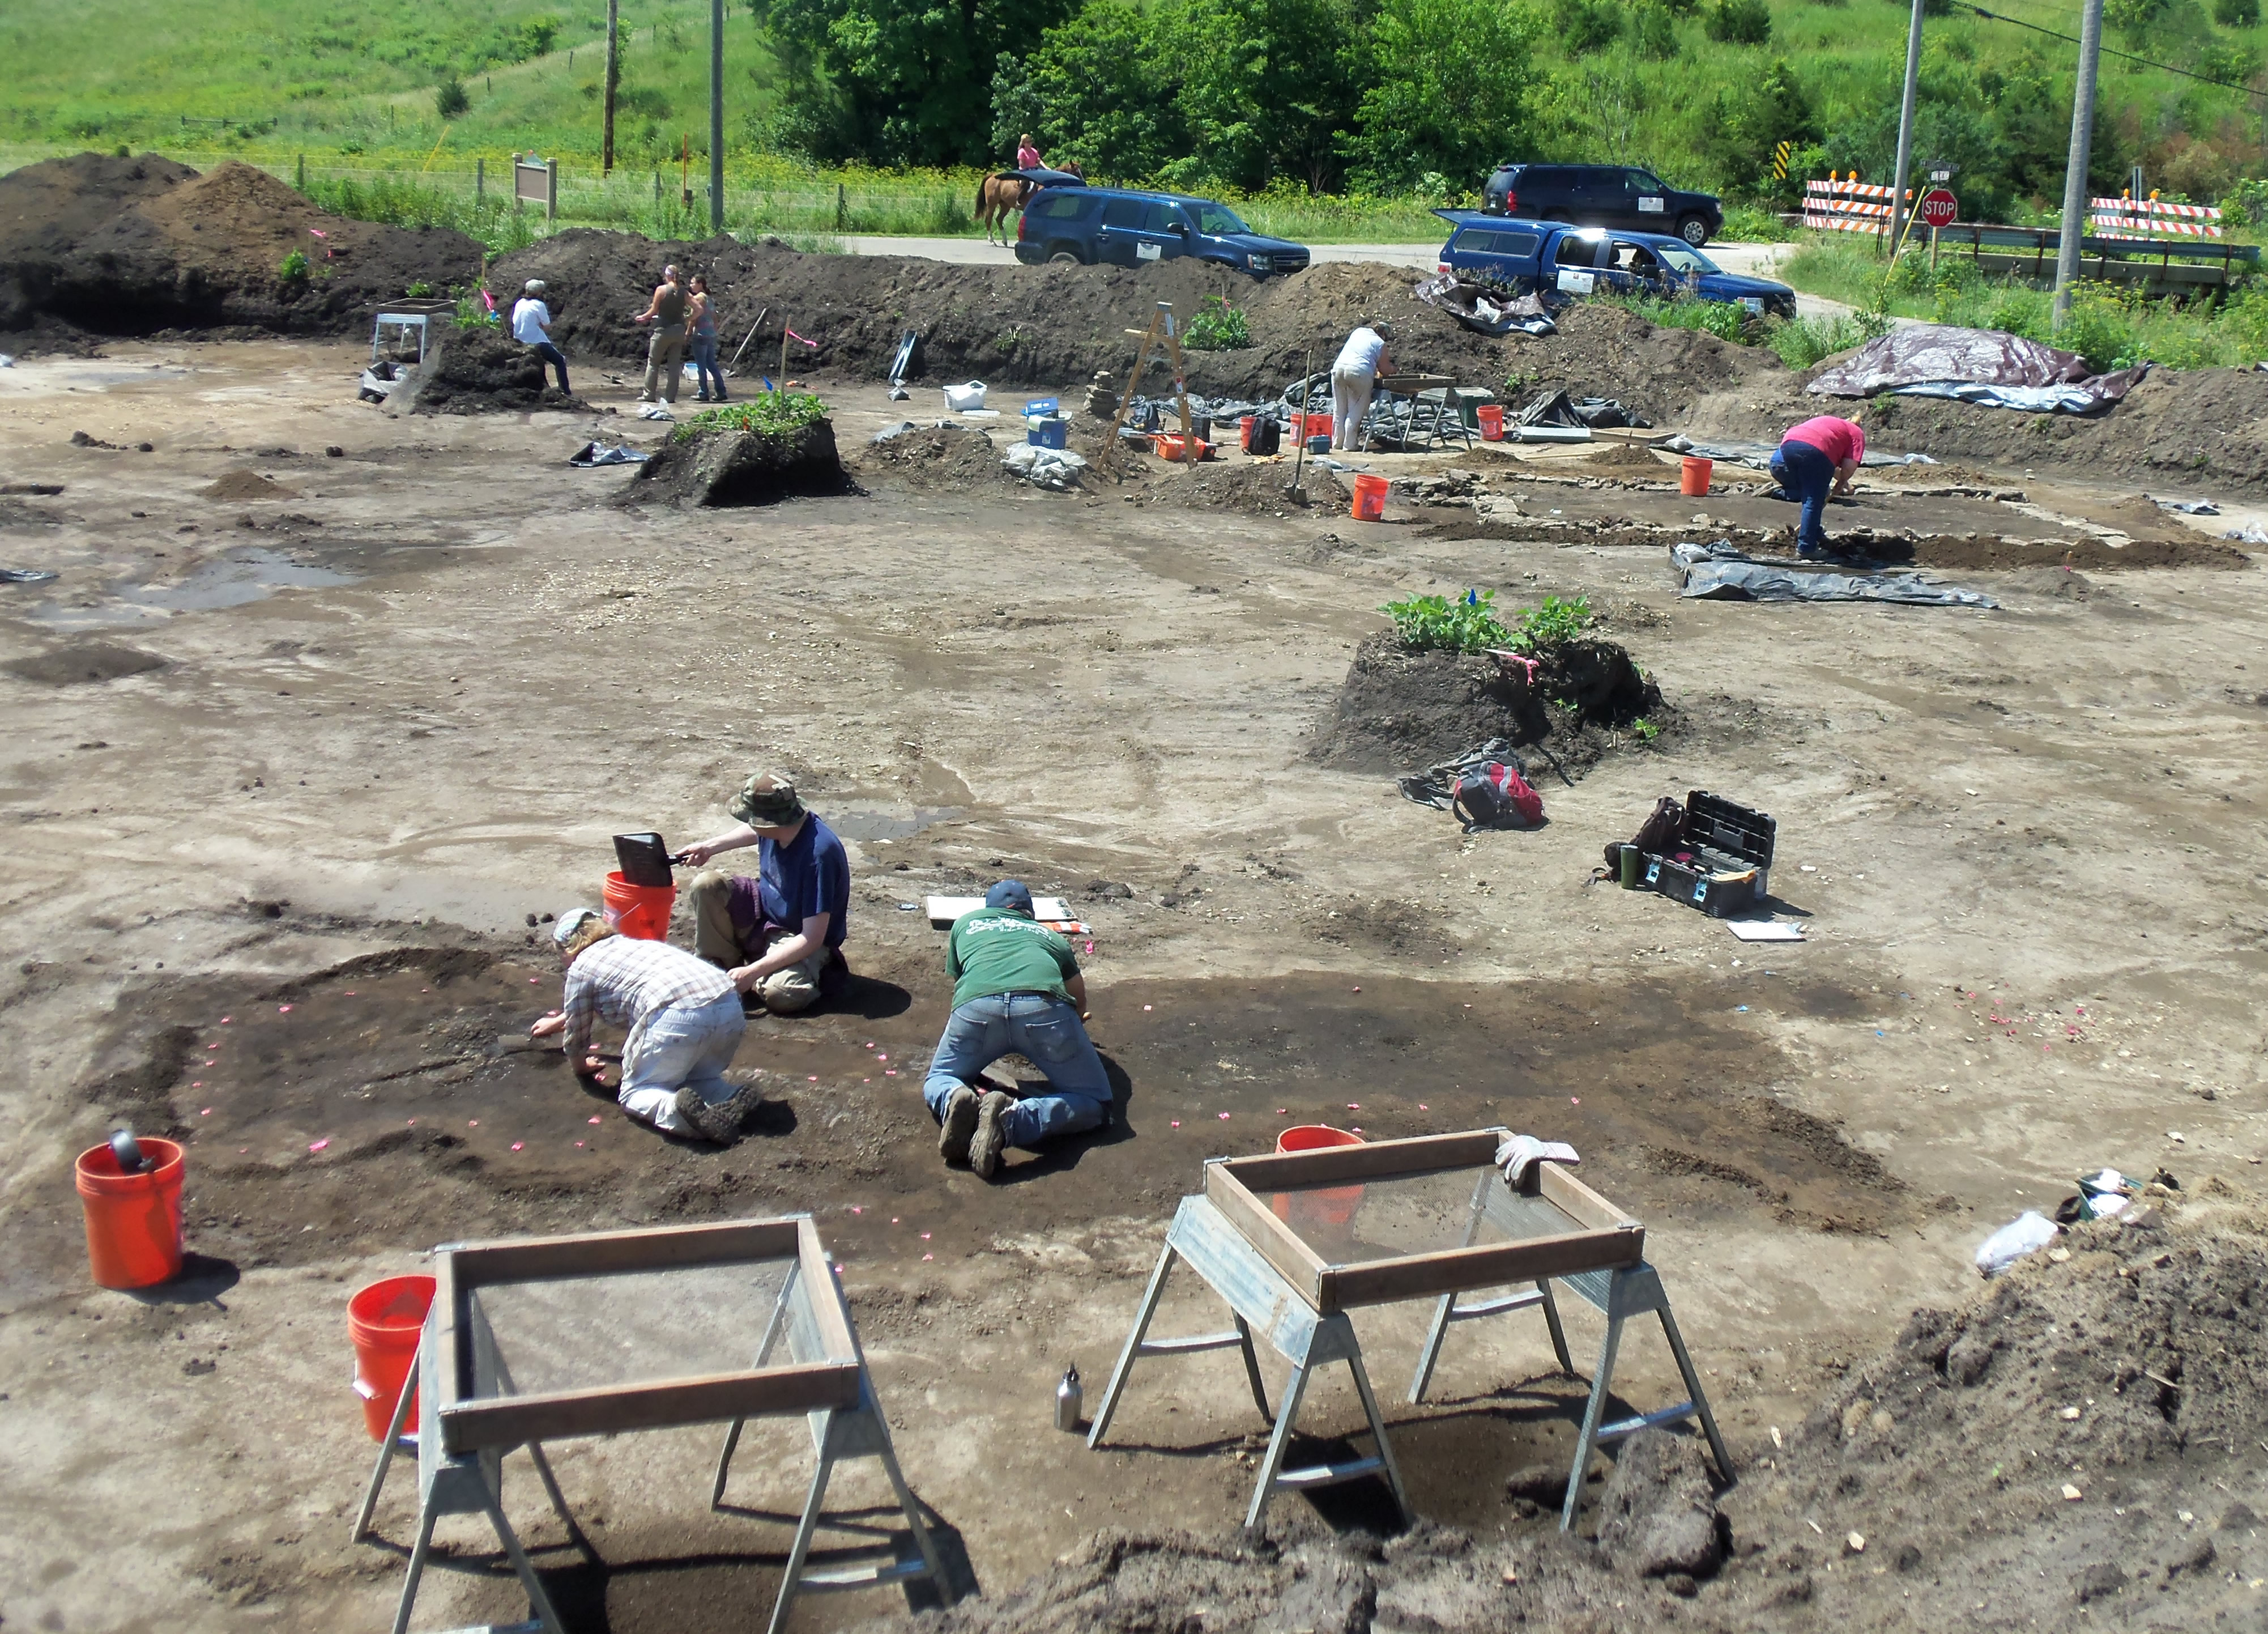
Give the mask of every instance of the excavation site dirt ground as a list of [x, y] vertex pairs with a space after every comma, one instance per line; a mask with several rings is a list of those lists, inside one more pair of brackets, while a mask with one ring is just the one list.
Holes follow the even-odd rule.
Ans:
[[[636, 419], [627, 359], [573, 355], [581, 410], [399, 415], [355, 401], [356, 341], [108, 339], [0, 370], [0, 566], [58, 576], [0, 586], [11, 957], [0, 972], [8, 1143], [0, 1189], [0, 1616], [11, 1630], [387, 1628], [415, 1526], [414, 1482], [398, 1469], [369, 1544], [346, 1538], [373, 1452], [350, 1381], [347, 1298], [450, 1240], [810, 1211], [841, 1271], [909, 1480], [934, 1516], [959, 1605], [917, 1586], [799, 1600], [791, 1628], [1582, 1630], [2257, 1626], [2268, 1574], [2261, 1022], [2268, 896], [2258, 865], [2268, 603], [2244, 481], [2191, 473], [2222, 516], [2167, 514], [2146, 440], [2098, 466], [2051, 427], [2052, 463], [1933, 443], [1943, 465], [1867, 475], [1830, 527], [1999, 600], [1999, 610], [1682, 601], [1667, 553], [1680, 538], [1783, 547], [1790, 511], [1729, 465], [1705, 499], [1678, 494], [1675, 463], [1625, 444], [1359, 456], [1396, 484], [1382, 521], [1351, 520], [1342, 472], [1227, 457], [1187, 471], [1138, 454], [1113, 469], [1094, 421], [1074, 419], [1079, 485], [1043, 492], [998, 468], [1016, 418], [949, 426], [933, 376], [893, 403], [865, 364], [815, 374], [848, 478], [839, 492], [720, 506], [637, 496], [627, 467], [570, 468], [586, 442], [657, 447], [672, 427]], [[1501, 1125], [1576, 1146], [1586, 1180], [1638, 1217], [1734, 1457], [1733, 1483], [1711, 1477], [1689, 1432], [1649, 1434], [1599, 1460], [1572, 1538], [1555, 1523], [1587, 1382], [1561, 1376], [1532, 1312], [1456, 1326], [1425, 1403], [1404, 1400], [1429, 1304], [1356, 1313], [1418, 1524], [1403, 1528], [1376, 1480], [1276, 1498], [1261, 1536], [1238, 1531], [1267, 1431], [1229, 1354], [1144, 1361], [1101, 1452], [1051, 1427], [1056, 1381], [1074, 1363], [1098, 1399], [1180, 1198], [1203, 1187], [1203, 1163], [1316, 1121], [1383, 1137]], [[653, 1137], [526, 1036], [559, 992], [547, 916], [596, 899], [619, 832], [700, 839], [754, 768], [785, 770], [852, 850], [848, 988], [813, 1016], [753, 1020], [738, 1059], [765, 1098], [731, 1149]], [[769, 1612], [811, 1467], [800, 1425], [752, 1425], [723, 1511], [706, 1508], [712, 1431], [555, 1443], [551, 1456], [593, 1552], [578, 1552], [515, 1455], [504, 1497], [572, 1630], [740, 1630]], [[1070, 902], [1118, 1110], [1108, 1129], [1011, 1160], [998, 1185], [942, 1166], [917, 1090], [952, 990], [922, 899], [1012, 875]], [[1518, 713], [1486, 672], [1396, 694], [1390, 663], [1357, 664], [1390, 598], [1472, 588], [1513, 610], [1580, 595], [1661, 703], [1647, 730], [1529, 701], [1542, 827], [1475, 833], [1395, 791], [1423, 746]], [[1806, 941], [1751, 944], [1679, 902], [1591, 882], [1604, 845], [1696, 788], [1773, 814], [1775, 909]], [[135, 1296], [91, 1286], [71, 1160], [123, 1122], [186, 1144], [188, 1264], [179, 1282]], [[1988, 1284], [1970, 1260], [1986, 1235], [2108, 1164], [2156, 1187]], [[484, 1526], [445, 1519], [416, 1627], [512, 1621], [525, 1601]], [[1658, 428], [1725, 435], [1800, 404], [1740, 356], [1681, 395], [1663, 373]], [[1324, 1370], [1302, 1410], [1300, 1462], [1367, 1450], [1344, 1370]], [[909, 1543], [878, 1475], [853, 1467], [821, 1550]], [[1624, 1341], [1616, 1412], [1675, 1400], [1670, 1356], [1641, 1324]], [[1160, 1333], [1219, 1328], [1219, 1305], [1185, 1272], [1167, 1289]], [[1595, 1359], [1604, 1323], [1564, 1299], [1577, 1368]], [[1141, 328], [1150, 308], [1133, 287], [1091, 328]], [[1088, 356], [1030, 385], [1079, 400]]]

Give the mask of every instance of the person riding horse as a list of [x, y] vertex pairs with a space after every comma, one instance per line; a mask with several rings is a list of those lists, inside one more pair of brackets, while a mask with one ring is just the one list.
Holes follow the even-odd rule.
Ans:
[[[1020, 214], [1033, 194], [1048, 186], [1084, 184], [1085, 177], [1077, 161], [1065, 161], [1061, 166], [1049, 167], [1037, 165], [990, 174], [979, 184], [975, 215], [985, 226], [988, 243], [1013, 241], [1005, 236], [1005, 218], [1012, 213]], [[1027, 151], [1037, 156], [1027, 136], [1019, 158]], [[993, 233], [998, 223], [1003, 236], [996, 240]]]

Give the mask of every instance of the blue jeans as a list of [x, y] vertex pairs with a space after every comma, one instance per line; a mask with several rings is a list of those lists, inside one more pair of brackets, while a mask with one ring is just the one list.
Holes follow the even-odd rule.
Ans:
[[721, 400], [726, 396], [724, 378], [717, 367], [718, 339], [714, 334], [703, 335], [696, 332], [690, 338], [691, 357], [696, 366], [698, 393]]
[[1095, 1128], [1106, 1120], [1113, 1096], [1106, 1073], [1074, 1006], [1044, 994], [1025, 992], [981, 997], [954, 1009], [934, 1054], [923, 1090], [925, 1103], [939, 1121], [953, 1091], [974, 1083], [985, 1068], [1011, 1052], [1020, 1053], [1041, 1068], [1054, 1093], [1020, 1098], [1002, 1120], [1009, 1143], [1030, 1150], [1046, 1138]]
[[1801, 508], [1797, 535], [1800, 550], [1815, 551], [1827, 547], [1822, 518], [1837, 468], [1824, 452], [1807, 443], [1783, 440], [1770, 462], [1770, 470], [1784, 492], [1800, 500]]
[[540, 373], [542, 365], [547, 364], [556, 366], [561, 394], [565, 395], [570, 393], [566, 364], [563, 353], [553, 344], [548, 341], [535, 344], [534, 349], [539, 359]]
[[631, 1029], [624, 1048], [618, 1101], [629, 1112], [671, 1133], [692, 1133], [674, 1106], [675, 1092], [688, 1084], [712, 1105], [730, 1098], [735, 1091], [724, 1076], [741, 1041], [747, 1022], [738, 993], [729, 993], [703, 1005], [670, 1004], [644, 1017]]

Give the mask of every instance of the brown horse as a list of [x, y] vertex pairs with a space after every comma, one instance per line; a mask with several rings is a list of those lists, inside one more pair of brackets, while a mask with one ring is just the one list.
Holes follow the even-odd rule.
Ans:
[[[1005, 218], [1012, 213], [1020, 214], [1032, 194], [1040, 187], [1015, 171], [990, 174], [980, 182], [976, 202], [975, 216], [985, 227], [988, 243], [1013, 241], [1006, 234]], [[1083, 171], [1075, 160], [1057, 167], [1084, 181]], [[1001, 237], [994, 238], [996, 224]]]

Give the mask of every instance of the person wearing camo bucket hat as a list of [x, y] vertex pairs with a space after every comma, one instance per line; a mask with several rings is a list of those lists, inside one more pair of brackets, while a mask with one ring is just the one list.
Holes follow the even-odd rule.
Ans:
[[[778, 1016], [807, 1010], [844, 970], [841, 950], [846, 931], [850, 879], [847, 853], [836, 834], [804, 806], [791, 779], [775, 772], [752, 774], [726, 807], [735, 826], [680, 853], [685, 863], [702, 869], [688, 885], [688, 899], [695, 919], [695, 953], [729, 972], [751, 1014], [759, 1007]], [[719, 854], [752, 846], [759, 847], [758, 870], [754, 877], [706, 866]]]

